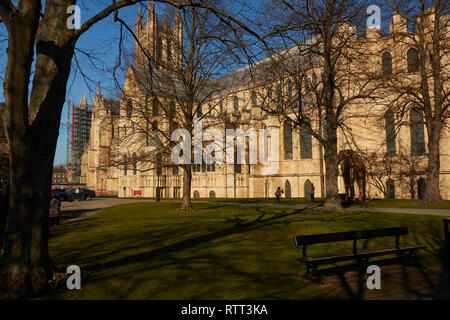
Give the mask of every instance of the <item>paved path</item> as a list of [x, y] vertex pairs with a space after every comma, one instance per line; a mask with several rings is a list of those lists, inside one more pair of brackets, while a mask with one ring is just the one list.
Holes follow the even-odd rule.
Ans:
[[90, 200], [84, 201], [62, 202], [61, 211], [67, 211], [88, 210], [88, 211], [75, 218], [62, 220], [60, 224], [64, 224], [80, 220], [93, 215], [103, 210], [117, 205], [133, 203], [140, 202], [156, 202], [153, 200], [134, 200], [128, 199], [106, 198], [95, 198]]
[[[63, 202], [61, 211], [89, 210], [76, 218], [63, 220], [61, 223], [67, 223], [79, 220], [98, 213], [98, 212], [116, 205], [144, 202], [157, 202], [154, 200], [130, 199], [104, 198], [96, 198], [86, 201]], [[450, 216], [450, 209], [432, 209], [410, 208], [388, 208], [366, 207], [358, 207], [354, 206], [346, 209], [346, 211], [355, 211], [384, 212], [412, 214], [424, 214], [442, 216]], [[297, 209], [316, 208], [321, 205], [316, 204], [306, 204], [296, 205], [280, 204], [276, 205], [272, 203], [249, 203], [229, 202], [207, 201], [191, 201], [196, 204], [212, 204], [249, 207], [266, 207], [289, 208]], [[161, 202], [181, 202], [174, 200], [161, 200]]]
[[409, 214], [418, 214], [429, 215], [446, 216], [450, 216], [450, 209], [434, 209], [412, 208], [387, 208], [367, 207], [351, 207], [345, 210], [352, 211], [360, 211], [362, 210], [372, 212], [389, 212]]

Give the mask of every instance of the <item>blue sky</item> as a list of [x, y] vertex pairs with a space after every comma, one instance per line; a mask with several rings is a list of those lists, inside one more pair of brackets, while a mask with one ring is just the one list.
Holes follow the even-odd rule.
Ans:
[[[118, 49], [120, 30], [119, 24], [113, 22], [113, 17], [111, 15], [94, 26], [81, 37], [77, 43], [76, 60], [74, 58], [72, 71], [67, 88], [66, 101], [61, 118], [61, 124], [54, 164], [57, 165], [66, 163], [67, 137], [67, 108], [73, 104], [78, 105], [82, 96], [86, 93], [88, 104], [91, 104], [97, 89], [97, 84], [100, 80], [102, 92], [106, 98], [117, 97], [111, 70], [114, 66], [118, 57]], [[120, 10], [119, 16], [134, 28], [135, 20], [139, 6], [136, 5], [131, 7], [125, 8]], [[101, 4], [88, 9], [81, 6], [81, 18], [82, 22], [87, 20], [91, 16], [102, 8]], [[129, 41], [126, 42], [127, 49], [133, 49], [133, 44]], [[95, 58], [91, 61], [83, 52], [87, 52]], [[74, 66], [78, 64], [80, 68]]]
[[[55, 165], [65, 164], [67, 151], [67, 108], [73, 104], [78, 105], [82, 96], [86, 93], [88, 104], [92, 103], [95, 94], [97, 90], [97, 82], [101, 81], [101, 89], [106, 98], [119, 98], [112, 74], [112, 70], [118, 58], [118, 48], [120, 31], [120, 27], [119, 23], [114, 23], [112, 15], [97, 24], [82, 36], [77, 44], [77, 48], [85, 52], [90, 52], [98, 60], [91, 61], [79, 51], [76, 52], [77, 61], [81, 67], [83, 76], [79, 70], [73, 70], [67, 86], [66, 105], [65, 103], [61, 119], [61, 124], [54, 164]], [[111, 1], [100, 0], [87, 2], [79, 1], [81, 9], [81, 17], [82, 23], [106, 6]], [[139, 6], [144, 14], [149, 1], [145, 1], [141, 4], [128, 7], [120, 10], [119, 15], [133, 30]], [[134, 44], [129, 33], [124, 31], [128, 39], [125, 43], [126, 49], [131, 50], [134, 48]], [[155, 2], [155, 5], [158, 16], [162, 17], [164, 10], [163, 4]], [[260, 4], [260, 0], [250, 0], [252, 1], [241, 2], [249, 5], [256, 5]], [[235, 6], [240, 6], [239, 1], [229, 1], [230, 5]], [[89, 8], [83, 5], [83, 3], [89, 3]], [[75, 65], [75, 59], [72, 64]]]
[[[97, 90], [97, 84], [100, 80], [102, 92], [106, 98], [119, 98], [118, 91], [115, 87], [111, 70], [114, 66], [117, 60], [120, 29], [120, 25], [113, 22], [112, 15], [95, 25], [80, 38], [77, 44], [76, 57], [73, 61], [73, 69], [67, 86], [66, 101], [61, 117], [61, 123], [54, 165], [66, 164], [67, 135], [67, 129], [68, 125], [67, 116], [67, 108], [73, 104], [78, 105], [82, 96], [86, 93], [88, 104], [91, 104], [94, 96]], [[81, 23], [83, 23], [103, 8], [111, 3], [109, 0], [92, 0], [88, 1], [78, 1], [81, 8]], [[133, 29], [139, 6], [144, 11], [144, 7], [148, 6], [148, 1], [144, 1], [141, 5], [135, 5], [119, 10], [119, 16], [129, 24]], [[6, 54], [5, 56], [6, 43], [1, 41], [2, 26], [0, 26], [0, 70], [1, 72], [0, 83], [2, 82], [4, 67], [6, 63]], [[242, 4], [260, 6], [263, 0], [255, 0], [247, 1], [231, 0], [229, 6], [236, 7], [240, 7]], [[128, 39], [125, 43], [126, 49], [130, 50], [133, 49], [134, 43], [129, 34], [125, 32]], [[163, 5], [156, 3], [155, 5], [158, 15], [161, 16], [164, 10]], [[90, 59], [81, 52], [87, 52], [94, 58]], [[0, 101], [4, 101], [3, 92], [0, 93]], [[249, 14], [248, 18], [252, 19], [251, 9]], [[74, 66], [78, 64], [80, 68]]]
[[[67, 85], [66, 102], [63, 109], [57, 147], [54, 161], [54, 165], [65, 164], [67, 151], [68, 107], [72, 108], [72, 103], [78, 105], [82, 96], [86, 94], [88, 104], [92, 104], [93, 99], [97, 89], [97, 84], [100, 80], [103, 95], [107, 98], [119, 98], [119, 92], [114, 83], [112, 69], [117, 62], [119, 47], [120, 24], [113, 21], [114, 16], [110, 15], [83, 34], [77, 43], [75, 55], [72, 64], [73, 68]], [[82, 0], [77, 2], [81, 10], [81, 24], [110, 4], [111, 0], [92, 0], [86, 1]], [[128, 25], [134, 29], [138, 8], [145, 13], [149, 2], [144, 0], [141, 4], [135, 5], [121, 9], [119, 15]], [[0, 23], [0, 84], [2, 84], [7, 59], [6, 52], [7, 44], [6, 31]], [[134, 42], [129, 33], [123, 30], [126, 37], [125, 50], [133, 50]], [[155, 2], [156, 11], [161, 18], [164, 12], [164, 4]], [[241, 3], [260, 4], [259, 0], [252, 0]], [[0, 90], [0, 101], [4, 101], [3, 90]], [[90, 53], [91, 58], [87, 57], [84, 52]], [[230, 2], [239, 5], [239, 0]], [[119, 77], [119, 82], [123, 85], [123, 74], [121, 82]]]

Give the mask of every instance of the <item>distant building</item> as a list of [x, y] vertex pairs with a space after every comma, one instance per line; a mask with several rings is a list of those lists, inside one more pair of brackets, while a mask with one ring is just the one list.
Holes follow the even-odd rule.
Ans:
[[57, 167], [53, 168], [52, 175], [52, 185], [55, 186], [60, 185], [64, 185], [68, 183], [67, 174], [67, 169], [62, 166]]
[[[278, 186], [284, 188], [284, 197], [309, 197], [312, 183], [318, 195], [326, 196], [326, 169], [322, 147], [318, 139], [302, 127], [293, 127], [291, 123], [267, 110], [274, 110], [278, 105], [292, 106], [289, 115], [295, 120], [297, 107], [312, 118], [305, 118], [317, 133], [327, 126], [321, 110], [315, 103], [316, 95], [311, 92], [312, 87], [321, 93], [323, 62], [316, 54], [303, 55], [301, 43], [274, 55], [275, 60], [267, 58], [218, 79], [211, 79], [215, 93], [199, 102], [196, 116], [225, 136], [227, 128], [237, 128], [245, 131], [251, 129], [270, 129], [270, 135], [259, 137], [259, 144], [264, 146], [263, 158], [271, 160], [264, 163], [249, 164], [249, 159], [242, 164], [234, 164], [236, 160], [216, 165], [192, 164], [188, 173], [192, 176], [190, 192], [192, 198], [272, 198]], [[135, 45], [135, 62], [129, 66], [119, 109], [113, 113], [99, 89], [93, 103], [91, 137], [83, 155], [83, 169], [82, 182], [98, 193], [128, 197], [145, 197], [180, 198], [183, 194], [183, 172], [170, 159], [164, 160], [158, 141], [171, 136], [172, 130], [169, 115], [179, 108], [180, 102], [177, 95], [170, 92], [178, 91], [176, 77], [171, 74], [179, 63], [182, 44], [182, 19], [178, 10], [171, 26], [166, 19], [160, 24], [151, 0], [146, 22], [139, 11], [135, 27], [139, 43]], [[393, 112], [384, 107], [398, 99], [390, 94], [376, 99], [366, 99], [348, 104], [346, 110], [347, 128], [353, 133], [350, 139], [343, 131], [338, 131], [337, 152], [349, 149], [356, 150], [371, 165], [367, 188], [367, 198], [422, 198], [426, 189], [426, 176], [428, 140], [422, 113], [414, 109], [406, 115], [403, 122], [395, 121]], [[389, 35], [382, 36], [379, 29], [368, 28], [365, 34], [358, 35], [356, 27], [345, 24], [340, 30], [354, 33], [355, 45], [362, 52], [373, 53], [363, 67], [377, 72], [380, 76], [387, 77], [395, 70], [408, 70], [405, 81], [417, 81], [418, 66], [417, 53], [409, 46], [407, 34], [407, 21], [396, 13], [392, 18]], [[443, 199], [450, 199], [450, 136], [447, 130], [443, 130], [440, 149], [440, 190]], [[278, 73], [272, 78], [273, 61], [284, 56], [304, 68], [301, 82], [288, 73], [280, 80]], [[358, 92], [361, 83], [345, 77], [341, 81], [348, 82], [348, 91]], [[157, 78], [148, 77], [148, 56]], [[345, 189], [344, 179], [340, 173], [337, 186], [342, 193]], [[346, 69], [354, 64], [339, 64], [339, 68]], [[266, 170], [276, 163], [277, 171]], [[176, 90], [165, 89], [172, 85]], [[145, 158], [141, 155], [158, 155]]]
[[71, 132], [68, 136], [68, 143], [70, 147], [70, 153], [69, 162], [67, 170], [69, 171], [68, 177], [70, 182], [75, 183], [80, 183], [81, 169], [81, 160], [85, 145], [89, 140], [91, 124], [92, 108], [87, 103], [86, 94], [80, 101], [80, 106], [74, 106], [72, 111], [73, 115], [72, 121]]

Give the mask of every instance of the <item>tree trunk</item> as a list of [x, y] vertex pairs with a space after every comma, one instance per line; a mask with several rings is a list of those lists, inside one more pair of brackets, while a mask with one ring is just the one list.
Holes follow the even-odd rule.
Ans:
[[[2, 290], [0, 298], [6, 298], [13, 299], [31, 296], [44, 292], [47, 288], [47, 282], [51, 277], [53, 264], [48, 254], [48, 235], [49, 231], [48, 222], [49, 203], [51, 174], [53, 158], [50, 154], [38, 154], [32, 155], [28, 152], [22, 152], [12, 149], [11, 154], [12, 160], [10, 189], [8, 226], [6, 235], [4, 252], [0, 261], [0, 286]], [[23, 150], [36, 150], [30, 146], [21, 145], [18, 149]]]
[[194, 210], [193, 209], [191, 201], [191, 189], [192, 171], [192, 167], [189, 165], [184, 165], [183, 168], [183, 197], [182, 201], [181, 210], [190, 211]]
[[2, 188], [2, 193], [0, 199], [0, 255], [1, 253], [3, 248], [5, 237], [6, 232], [7, 220], [9, 209], [8, 211], [9, 199], [9, 179], [5, 179], [5, 181], [3, 181]]
[[322, 210], [328, 212], [338, 212], [344, 210], [341, 204], [341, 200], [338, 194], [338, 175], [339, 173], [338, 168], [337, 135], [336, 130], [327, 130], [328, 137], [326, 145], [324, 146], [325, 152], [325, 164], [326, 174], [325, 178], [326, 188], [326, 198]]
[[[9, 209], [4, 251], [0, 260], [0, 299], [14, 299], [35, 296], [46, 291], [54, 266], [48, 252], [48, 241], [49, 231], [48, 220], [52, 170], [62, 110], [65, 101], [66, 89], [74, 48], [74, 41], [71, 37], [72, 33], [65, 25], [65, 19], [55, 19], [65, 15], [66, 6], [54, 3], [46, 5], [44, 17], [38, 26], [40, 11], [40, 2], [23, 2], [28, 5], [27, 9], [29, 13], [19, 17], [8, 28], [8, 61], [5, 76], [5, 112], [6, 132], [10, 154], [10, 164]], [[36, 60], [31, 95], [28, 91], [31, 65], [35, 54]]]
[[440, 193], [440, 189], [439, 185], [440, 179], [439, 172], [440, 174], [440, 138], [441, 128], [440, 124], [438, 124], [433, 126], [432, 130], [429, 131], [430, 133], [428, 141], [428, 156], [427, 177], [427, 181], [425, 193], [424, 197], [420, 203], [420, 204], [425, 205], [444, 205], [444, 201]]

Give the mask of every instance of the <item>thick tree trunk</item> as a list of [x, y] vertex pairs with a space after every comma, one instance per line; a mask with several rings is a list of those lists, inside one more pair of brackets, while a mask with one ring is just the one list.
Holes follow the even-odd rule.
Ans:
[[181, 210], [190, 211], [194, 210], [193, 209], [191, 201], [191, 187], [192, 173], [192, 169], [190, 165], [186, 165], [184, 166], [183, 167], [183, 197], [182, 201]]
[[324, 149], [325, 149], [325, 164], [326, 174], [325, 178], [326, 188], [326, 198], [322, 210], [328, 212], [338, 212], [344, 210], [341, 204], [341, 200], [338, 194], [338, 178], [339, 170], [338, 172], [337, 142], [336, 138], [328, 137], [328, 142]]
[[439, 147], [440, 139], [440, 134], [441, 132], [439, 124], [434, 126], [433, 130], [429, 131], [430, 133], [428, 141], [428, 156], [427, 177], [427, 181], [425, 193], [424, 197], [420, 203], [424, 205], [443, 205], [444, 203], [443, 199], [440, 193], [440, 175], [440, 145]]
[[8, 211], [9, 201], [9, 179], [5, 179], [5, 181], [3, 181], [2, 190], [2, 194], [0, 198], [0, 255], [1, 253], [3, 248], [6, 232], [7, 220], [9, 209]]
[[[0, 284], [2, 291], [0, 298], [19, 298], [42, 293], [47, 289], [47, 281], [51, 277], [53, 264], [48, 254], [48, 217], [50, 188], [51, 170], [53, 158], [50, 154], [32, 155], [15, 150], [11, 150], [12, 161], [10, 190], [8, 227], [6, 235], [4, 252], [0, 261]], [[30, 147], [19, 146], [21, 150], [36, 150]]]
[[[10, 185], [8, 221], [4, 249], [0, 262], [0, 298], [12, 299], [33, 296], [46, 291], [54, 266], [48, 252], [48, 242], [49, 230], [48, 223], [49, 203], [53, 162], [59, 130], [60, 119], [66, 93], [66, 86], [70, 72], [70, 67], [73, 54], [74, 42], [71, 38], [72, 32], [59, 17], [64, 16], [67, 6], [52, 3], [47, 5], [45, 13], [37, 32], [37, 24], [40, 14], [40, 6], [29, 9], [29, 13], [9, 25], [8, 60], [5, 77], [5, 103], [6, 131], [10, 154]], [[31, 96], [28, 91], [31, 66], [34, 54], [34, 45], [36, 49], [36, 61]], [[35, 18], [29, 18], [33, 12]], [[33, 2], [36, 6], [41, 2]], [[27, 5], [32, 6], [31, 0]]]

